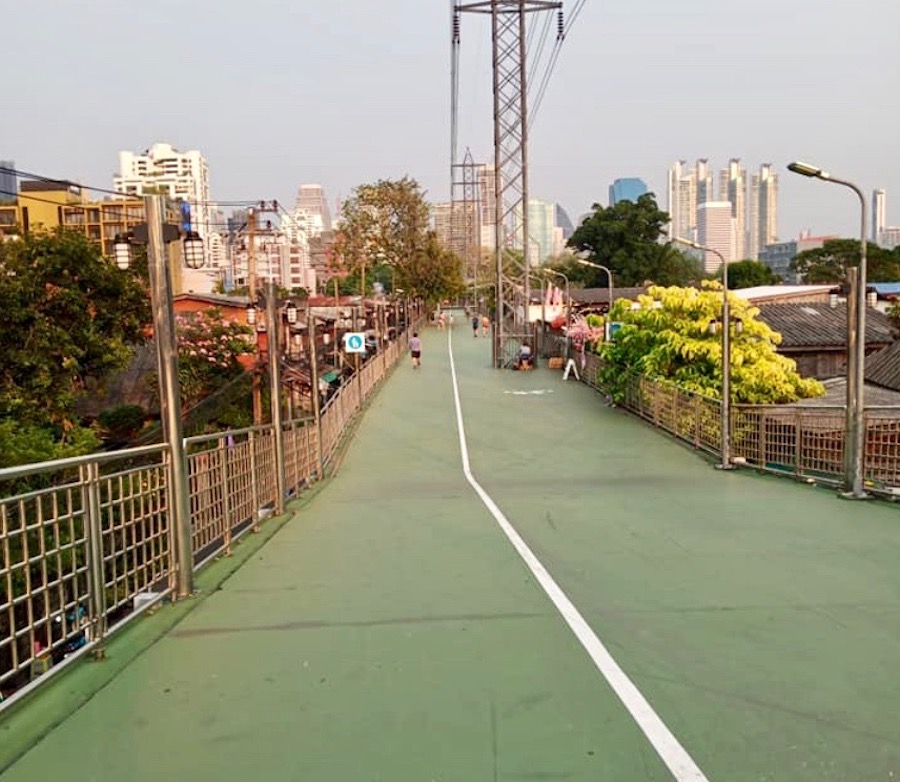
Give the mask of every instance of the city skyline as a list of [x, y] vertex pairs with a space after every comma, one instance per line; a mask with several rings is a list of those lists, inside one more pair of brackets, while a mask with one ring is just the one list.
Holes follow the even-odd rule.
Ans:
[[[33, 60], [33, 42], [39, 42], [42, 67], [29, 69], [29, 89], [12, 92], [4, 101], [8, 122], [0, 154], [26, 170], [107, 188], [117, 149], [140, 149], [162, 138], [181, 149], [201, 149], [214, 170], [210, 183], [213, 200], [277, 199], [290, 204], [298, 182], [321, 182], [328, 192], [345, 196], [358, 184], [409, 174], [417, 179], [433, 201], [449, 200], [449, 28], [445, 5], [396, 0], [378, 8], [350, 0], [340, 7], [312, 3], [300, 9], [286, 0], [267, 0], [250, 17], [235, 3], [223, 2], [212, 15], [200, 4], [165, 0], [141, 10], [109, 0], [89, 0], [76, 6], [62, 5], [48, 18], [19, 3], [5, 10], [11, 58]], [[784, 165], [799, 157], [857, 183], [869, 198], [875, 188], [900, 193], [900, 162], [891, 152], [900, 127], [900, 108], [883, 99], [895, 82], [900, 6], [887, 0], [869, 0], [866, 15], [851, 7], [821, 7], [811, 19], [804, 0], [723, 3], [695, 0], [680, 9], [653, 0], [638, 7], [610, 8], [588, 3], [568, 34], [530, 134], [531, 193], [579, 215], [605, 200], [604, 185], [623, 175], [641, 177], [664, 205], [666, 167], [677, 157], [769, 161], [780, 178], [780, 236], [794, 237], [802, 230], [852, 236], [858, 231], [856, 203], [838, 188], [787, 175]], [[480, 162], [492, 161], [489, 27], [470, 17], [461, 25], [460, 140]], [[152, 39], [172, 34], [174, 17], [180, 29], [199, 29], [191, 82], [203, 88], [172, 90], [184, 76], [175, 60], [143, 57], [135, 35], [140, 13], [140, 35]], [[610, 60], [634, 63], [613, 80], [597, 77], [598, 45]], [[221, 111], [243, 93], [252, 94], [253, 111]], [[685, 98], [672, 84], [703, 84], [702, 100]], [[711, 71], [708, 58], [727, 40], [730, 54]], [[395, 33], [399, 18], [420, 32], [412, 38]], [[262, 141], [260, 118], [278, 110], [279, 122], [266, 124]], [[839, 52], [820, 43], [837, 36], [845, 43]], [[329, 62], [324, 78], [299, 78]], [[263, 80], [247, 64], [266, 61]], [[900, 223], [889, 200], [886, 225]], [[758, 58], [760, 40], [766, 40], [767, 58]], [[58, 142], [63, 116], [66, 143]], [[609, 122], [610, 112], [629, 120]], [[577, 123], [554, 120], [575, 116]]]

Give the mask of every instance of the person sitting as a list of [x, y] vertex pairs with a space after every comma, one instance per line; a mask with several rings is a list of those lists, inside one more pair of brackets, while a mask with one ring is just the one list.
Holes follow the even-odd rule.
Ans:
[[520, 349], [516, 365], [516, 369], [521, 370], [530, 370], [534, 368], [534, 358], [530, 346], [527, 344], [523, 344]]

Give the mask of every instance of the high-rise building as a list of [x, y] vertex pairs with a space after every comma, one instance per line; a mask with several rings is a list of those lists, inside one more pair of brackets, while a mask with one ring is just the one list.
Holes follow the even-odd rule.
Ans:
[[713, 188], [713, 178], [712, 171], [709, 165], [708, 159], [703, 158], [696, 161], [695, 168], [696, 194], [695, 200], [697, 206], [703, 203], [716, 200]]
[[777, 215], [778, 178], [771, 164], [767, 163], [760, 166], [759, 172], [752, 175], [750, 186], [750, 204], [749, 213], [747, 257], [754, 260], [760, 259], [763, 248], [778, 242]]
[[636, 202], [640, 196], [646, 194], [648, 190], [646, 183], [639, 178], [617, 178], [609, 187], [609, 206], [613, 206], [620, 201], [627, 201]]
[[[732, 213], [732, 205], [730, 201], [708, 201], [697, 208], [697, 242], [704, 247], [719, 251], [726, 264], [735, 261], [735, 235], [736, 221]], [[721, 262], [718, 256], [713, 252], [705, 251], [702, 258], [704, 269], [707, 273], [714, 273], [720, 268]]]
[[530, 260], [532, 265], [539, 265], [551, 257], [560, 254], [563, 249], [562, 229], [558, 227], [556, 220], [556, 204], [535, 199], [530, 199], [528, 209], [529, 234], [531, 239]]
[[886, 226], [886, 191], [882, 188], [873, 190], [872, 201], [872, 217], [871, 238], [876, 243], [881, 243], [882, 239], [882, 234]]
[[454, 253], [463, 261], [471, 257], [477, 257], [481, 246], [481, 234], [478, 223], [478, 204], [458, 201], [437, 203], [432, 206], [433, 227], [439, 241], [444, 248]]
[[568, 241], [574, 232], [574, 227], [570, 218], [565, 210], [560, 204], [556, 204], [556, 223], [560, 228], [562, 233], [563, 241]]
[[697, 174], [696, 169], [688, 169], [686, 160], [679, 160], [668, 170], [667, 195], [667, 210], [670, 216], [669, 235], [673, 238], [681, 238], [692, 240], [696, 238], [697, 192]]
[[478, 166], [476, 176], [478, 191], [478, 197], [481, 205], [480, 224], [481, 239], [480, 244], [485, 247], [493, 247], [495, 243], [495, 233], [497, 220], [496, 197], [495, 199], [496, 173], [493, 164], [483, 164]]
[[323, 187], [319, 184], [301, 184], [299, 188], [295, 207], [299, 210], [304, 210], [314, 218], [314, 222], [320, 225], [319, 231], [330, 231], [332, 227], [331, 215]]
[[114, 178], [114, 189], [118, 192], [133, 196], [140, 196], [154, 193], [166, 195], [175, 200], [187, 201], [190, 205], [191, 228], [202, 236], [208, 235], [211, 229], [210, 218], [211, 210], [208, 163], [198, 150], [180, 152], [167, 143], [157, 143], [140, 154], [127, 151], [119, 151], [119, 172]]
[[879, 239], [879, 245], [885, 249], [893, 249], [900, 245], [900, 226], [886, 226], [881, 232]]
[[17, 177], [15, 173], [15, 165], [14, 161], [6, 160], [0, 160], [0, 203], [14, 203], [17, 198]]
[[731, 205], [734, 220], [735, 244], [733, 252], [733, 259], [739, 260], [745, 258], [746, 206], [746, 172], [739, 159], [733, 157], [729, 162], [727, 168], [720, 170], [720, 182], [719, 197], [720, 201], [728, 201]]

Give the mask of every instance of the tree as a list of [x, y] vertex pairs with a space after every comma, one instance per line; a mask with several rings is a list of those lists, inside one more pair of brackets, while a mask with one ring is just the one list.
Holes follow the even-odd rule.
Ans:
[[248, 338], [254, 332], [250, 327], [224, 318], [221, 309], [213, 309], [203, 312], [179, 314], [176, 322], [178, 347], [179, 376], [183, 408], [190, 408], [209, 396], [226, 383], [244, 373], [239, 357], [253, 352], [253, 347]]
[[[727, 264], [728, 282], [728, 287], [733, 290], [758, 286], [782, 283], [782, 278], [776, 274], [765, 264], [755, 260], [744, 260], [733, 264]], [[720, 280], [723, 273], [721, 269], [717, 276]]]
[[415, 249], [408, 259], [401, 279], [411, 295], [424, 299], [429, 305], [461, 295], [465, 289], [465, 285], [459, 260], [455, 254], [442, 248], [434, 232], [428, 232], [422, 245]]
[[0, 343], [4, 360], [0, 369], [0, 419], [12, 419], [24, 424], [55, 427], [62, 437], [75, 426], [73, 407], [89, 379], [101, 380], [127, 364], [135, 346], [145, 341], [144, 329], [151, 317], [146, 285], [135, 270], [122, 271], [102, 256], [98, 248], [78, 233], [57, 230], [52, 232], [30, 233], [19, 240], [0, 243]]
[[[855, 239], [833, 239], [826, 241], [821, 247], [799, 252], [791, 263], [791, 269], [797, 273], [803, 281], [810, 284], [823, 283], [842, 283], [846, 281], [846, 270], [848, 266], [858, 266], [860, 259], [860, 241]], [[900, 253], [882, 248], [872, 243], [867, 243], [867, 282], [900, 280]]]
[[[613, 342], [601, 345], [598, 352], [606, 359], [599, 378], [617, 401], [622, 398], [629, 376], [637, 373], [647, 378], [671, 381], [683, 388], [720, 399], [722, 383], [722, 350], [720, 333], [712, 334], [709, 326], [720, 318], [722, 303], [722, 287], [716, 282], [705, 282], [702, 288], [652, 287], [647, 294], [637, 297], [637, 308], [632, 310], [633, 302], [621, 298], [612, 309], [612, 321], [622, 323]], [[739, 333], [735, 332], [732, 339], [731, 386], [733, 402], [754, 404], [781, 404], [824, 394], [824, 388], [818, 381], [799, 377], [794, 361], [775, 352], [782, 337], [756, 318], [760, 311], [741, 298], [729, 296], [731, 317], [743, 325]]]
[[[612, 269], [616, 286], [642, 285], [649, 280], [661, 285], [684, 284], [699, 279], [701, 275], [699, 263], [669, 243], [660, 245], [659, 241], [669, 220], [669, 215], [658, 208], [654, 194], [642, 194], [636, 202], [621, 201], [609, 207], [594, 203], [592, 212], [575, 231], [567, 243], [569, 247], [589, 254], [589, 260]], [[577, 276], [588, 287], [601, 287], [607, 284], [604, 272], [575, 264], [574, 258], [569, 266], [574, 271], [576, 266], [585, 271], [579, 271]]]
[[359, 185], [343, 205], [341, 225], [336, 235], [334, 249], [343, 270], [352, 274], [386, 263], [391, 264], [397, 271], [397, 285], [409, 289], [414, 286], [409, 275], [413, 254], [424, 245], [429, 231], [430, 211], [418, 183], [408, 176], [398, 180], [380, 180], [373, 184]]

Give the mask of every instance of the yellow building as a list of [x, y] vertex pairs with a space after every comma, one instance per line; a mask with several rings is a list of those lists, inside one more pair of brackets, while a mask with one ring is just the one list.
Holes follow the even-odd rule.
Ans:
[[[104, 255], [112, 258], [114, 240], [117, 235], [129, 232], [137, 225], [145, 222], [143, 199], [134, 197], [112, 198], [105, 200], [88, 200], [81, 187], [63, 182], [28, 181], [21, 182], [16, 203], [0, 204], [0, 236], [40, 230], [51, 230], [60, 226], [83, 233], [88, 239], [102, 247]], [[180, 219], [177, 205], [172, 202], [167, 217], [170, 222], [178, 223]]]
[[[52, 230], [60, 226], [82, 233], [90, 240], [101, 247], [104, 256], [114, 258], [113, 244], [117, 235], [125, 234], [146, 221], [143, 199], [134, 197], [111, 198], [107, 200], [87, 200], [84, 191], [79, 186], [64, 182], [21, 181], [16, 203], [0, 204], [0, 237], [42, 230]], [[177, 242], [167, 246], [173, 286], [176, 293], [181, 292], [182, 283], [181, 254]], [[178, 204], [169, 200], [166, 221], [178, 225], [181, 219]]]

